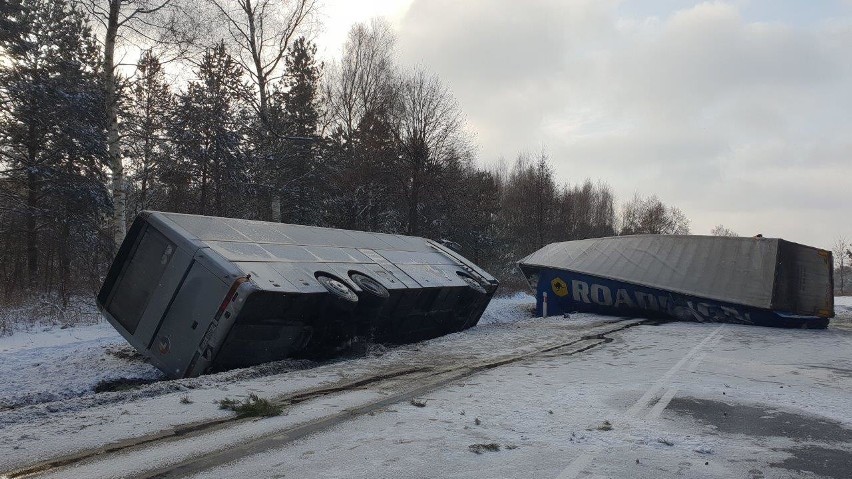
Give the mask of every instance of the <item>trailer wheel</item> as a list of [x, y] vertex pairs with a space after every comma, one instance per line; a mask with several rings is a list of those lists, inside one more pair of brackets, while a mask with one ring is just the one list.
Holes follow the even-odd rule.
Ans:
[[335, 306], [346, 311], [351, 311], [358, 305], [358, 296], [351, 288], [342, 281], [334, 277], [328, 275], [318, 274], [316, 277], [317, 281], [321, 283], [330, 294], [333, 300]]
[[470, 288], [481, 294], [487, 294], [487, 293], [483, 286], [479, 282], [469, 275], [460, 271], [456, 272], [462, 280], [465, 281]]

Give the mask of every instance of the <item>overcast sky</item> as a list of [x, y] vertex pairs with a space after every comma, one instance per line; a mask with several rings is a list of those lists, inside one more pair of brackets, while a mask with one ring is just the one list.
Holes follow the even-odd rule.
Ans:
[[503, 157], [510, 161], [520, 152], [549, 151], [559, 181], [575, 183], [588, 177], [609, 182], [622, 202], [637, 192], [657, 195], [666, 203], [678, 206], [689, 216], [694, 234], [706, 234], [720, 222], [742, 235], [764, 234], [827, 248], [842, 234], [852, 239], [852, 1], [749, 0], [701, 3], [678, 0], [630, 1], [607, 0], [543, 1], [487, 0], [435, 0], [354, 2], [329, 0], [325, 9], [325, 32], [318, 38], [326, 55], [338, 52], [350, 23], [379, 15], [388, 17], [398, 34], [400, 63], [411, 65], [421, 64], [439, 75], [459, 100], [478, 145], [478, 160], [485, 165]]

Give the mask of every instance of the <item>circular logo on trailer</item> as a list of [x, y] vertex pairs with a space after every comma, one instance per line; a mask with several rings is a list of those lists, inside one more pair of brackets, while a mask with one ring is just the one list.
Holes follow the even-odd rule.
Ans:
[[161, 336], [159, 339], [158, 343], [158, 347], [160, 354], [164, 355], [169, 353], [170, 349], [170, 341], [168, 337], [166, 336]]
[[568, 293], [568, 288], [566, 282], [560, 278], [556, 278], [551, 281], [552, 290], [555, 294], [560, 297], [565, 297]]

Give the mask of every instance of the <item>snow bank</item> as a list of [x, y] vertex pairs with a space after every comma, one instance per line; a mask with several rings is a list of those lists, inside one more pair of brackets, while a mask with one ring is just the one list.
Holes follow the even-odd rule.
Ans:
[[535, 298], [530, 294], [523, 292], [519, 292], [506, 296], [494, 297], [489, 304], [478, 324], [481, 325], [513, 323], [533, 316], [535, 307]]
[[66, 308], [61, 308], [61, 301], [57, 298], [45, 296], [44, 297], [34, 298], [15, 305], [4, 305], [0, 310], [0, 337], [8, 336], [17, 333], [38, 331], [60, 327], [64, 328], [101, 323], [103, 319], [97, 309], [93, 297], [83, 296], [72, 296]]
[[840, 297], [835, 297], [835, 317], [833, 321], [838, 324], [843, 323], [852, 323], [852, 296], [844, 296]]
[[4, 377], [0, 385], [0, 410], [32, 404], [59, 400], [93, 393], [95, 386], [103, 381], [129, 378], [145, 382], [162, 379], [162, 372], [144, 361], [108, 322], [94, 325], [65, 328], [46, 328], [41, 331], [19, 332], [7, 337], [0, 338], [0, 376]]

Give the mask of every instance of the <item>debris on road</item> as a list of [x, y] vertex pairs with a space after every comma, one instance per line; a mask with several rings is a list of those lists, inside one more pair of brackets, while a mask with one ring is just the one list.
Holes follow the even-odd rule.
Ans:
[[485, 452], [496, 452], [500, 450], [500, 445], [496, 443], [488, 443], [486, 444], [473, 444], [469, 446], [469, 450], [477, 454], [482, 454]]

